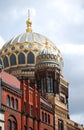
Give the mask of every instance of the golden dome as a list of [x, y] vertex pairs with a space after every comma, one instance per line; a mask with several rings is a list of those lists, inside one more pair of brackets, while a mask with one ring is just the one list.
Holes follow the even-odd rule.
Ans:
[[[56, 51], [56, 50], [51, 49], [48, 44], [48, 39], [45, 44], [46, 44], [45, 48], [40, 52], [36, 58], [36, 68], [49, 67], [56, 67], [60, 69], [62, 69], [59, 62], [59, 58], [57, 57], [59, 57], [57, 52]], [[62, 60], [61, 63], [62, 65]]]
[[[20, 35], [14, 37], [4, 44], [4, 45], [1, 50], [0, 55], [0, 64], [2, 64], [4, 70], [8, 71], [8, 72], [13, 74], [14, 75], [20, 75], [22, 76], [27, 75], [27, 77], [30, 69], [32, 73], [28, 75], [33, 75], [32, 74], [34, 71], [36, 63], [36, 58], [40, 52], [42, 53], [46, 53], [46, 50], [45, 49], [47, 44], [46, 41], [47, 38], [48, 46], [48, 53], [51, 54], [51, 52], [55, 53], [56, 55], [56, 59], [59, 59], [59, 65], [61, 70], [63, 66], [63, 60], [61, 54], [59, 50], [55, 45], [54, 43], [49, 40], [49, 39], [42, 35], [31, 31], [26, 31], [25, 33], [19, 34]], [[28, 24], [29, 28], [31, 27]], [[28, 70], [28, 74], [27, 72]], [[30, 23], [31, 25], [31, 22]]]

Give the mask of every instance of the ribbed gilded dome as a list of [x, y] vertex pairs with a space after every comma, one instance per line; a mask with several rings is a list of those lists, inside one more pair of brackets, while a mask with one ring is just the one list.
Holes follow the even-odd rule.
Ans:
[[49, 66], [53, 67], [57, 67], [61, 69], [60, 66], [59, 62], [58, 61], [59, 57], [58, 59], [59, 55], [58, 54], [55, 50], [50, 49], [49, 44], [48, 46], [48, 41], [46, 41], [45, 45], [46, 43], [45, 49], [42, 50], [38, 55], [36, 59], [36, 68], [41, 67], [49, 67]]
[[[55, 45], [53, 42], [52, 42], [46, 37], [40, 34], [33, 32], [32, 33], [31, 25], [32, 23], [29, 18], [26, 23], [27, 23], [27, 28], [25, 33], [19, 34], [19, 35], [12, 38], [7, 42], [4, 45], [1, 50], [0, 55], [0, 64], [2, 64], [4, 70], [8, 71], [8, 72], [13, 74], [14, 75], [19, 75], [24, 76], [24, 75], [28, 76], [29, 74], [29, 76], [34, 75], [34, 71], [36, 63], [36, 58], [38, 55], [39, 53], [39, 58], [41, 53], [46, 54], [46, 53], [51, 56], [52, 59], [53, 55], [54, 57], [58, 62], [59, 60], [60, 68], [61, 70], [63, 66], [63, 60], [61, 54], [59, 50]], [[45, 47], [46, 49], [46, 38], [47, 40], [49, 49], [46, 50]], [[55, 57], [56, 55], [56, 59]]]
[[[17, 43], [21, 43], [19, 44], [24, 43], [36, 43], [45, 44], [46, 40], [46, 37], [40, 34], [33, 32], [27, 32], [23, 33], [17, 36], [15, 36], [11, 39], [5, 43], [3, 47], [7, 47], [7, 46], [16, 44]], [[53, 45], [53, 44], [48, 38], [48, 42]]]

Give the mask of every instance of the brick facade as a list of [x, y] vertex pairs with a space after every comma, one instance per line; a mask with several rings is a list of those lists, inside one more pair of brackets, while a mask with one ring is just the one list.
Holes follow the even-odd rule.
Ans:
[[[4, 130], [42, 130], [71, 130], [75, 128], [80, 129], [78, 130], [83, 130], [83, 127], [80, 125], [76, 123], [71, 121], [67, 116], [67, 110], [64, 104], [60, 102], [59, 101], [59, 95], [58, 97], [47, 94], [47, 98], [46, 98], [43, 96], [41, 96], [40, 92], [37, 88], [37, 85], [34, 83], [31, 84], [31, 80], [26, 79], [22, 79], [18, 80], [18, 87], [16, 86], [15, 88], [14, 85], [15, 83], [11, 85], [10, 80], [7, 84], [7, 82], [4, 82], [6, 77], [5, 76], [5, 72], [7, 76], [7, 74], [5, 71], [4, 76], [4, 81], [2, 77], [1, 84], [1, 92], [2, 90], [1, 105], [2, 109], [5, 111], [4, 116]], [[61, 103], [61, 107], [59, 106]]]

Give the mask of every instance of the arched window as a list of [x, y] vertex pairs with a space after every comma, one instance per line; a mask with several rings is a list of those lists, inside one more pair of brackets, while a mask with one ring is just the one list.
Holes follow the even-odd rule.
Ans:
[[44, 112], [42, 112], [42, 121], [44, 121]]
[[8, 130], [11, 130], [12, 126], [12, 123], [10, 119], [8, 121]]
[[45, 121], [47, 124], [47, 114], [45, 112]]
[[34, 64], [34, 54], [31, 52], [30, 52], [27, 57], [27, 63], [30, 64]]
[[51, 88], [50, 79], [48, 76], [48, 92], [50, 92]]
[[18, 64], [25, 64], [25, 55], [22, 53], [21, 52], [18, 56]]
[[16, 98], [15, 103], [15, 108], [17, 111], [18, 107], [18, 100]]
[[48, 124], [50, 124], [50, 115], [48, 115]]
[[7, 95], [6, 100], [6, 105], [9, 106], [10, 106], [10, 97], [11, 96]]
[[8, 67], [9, 65], [8, 60], [9, 59], [5, 56], [3, 60], [4, 64], [4, 67]]
[[11, 107], [14, 108], [14, 98], [12, 96], [11, 101]]
[[11, 66], [14, 65], [16, 65], [16, 58], [14, 54], [13, 53], [10, 57], [10, 62]]
[[15, 117], [14, 116], [10, 116], [8, 120], [8, 124], [7, 128], [8, 126], [7, 130], [17, 130], [17, 122]]
[[13, 121], [12, 124], [12, 130], [16, 130], [16, 128], [17, 126], [15, 121]]
[[41, 78], [41, 91], [43, 95], [46, 91], [46, 80], [43, 76], [43, 78]]

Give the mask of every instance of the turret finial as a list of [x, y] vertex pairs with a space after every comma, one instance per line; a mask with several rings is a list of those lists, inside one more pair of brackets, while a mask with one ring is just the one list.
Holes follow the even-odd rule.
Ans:
[[48, 48], [49, 48], [48, 41], [47, 37], [46, 40], [45, 47]]
[[27, 27], [26, 32], [32, 32], [32, 27], [31, 29], [32, 23], [30, 19], [30, 10], [28, 8], [28, 20], [26, 22]]
[[28, 8], [28, 17], [30, 20], [30, 10]]

